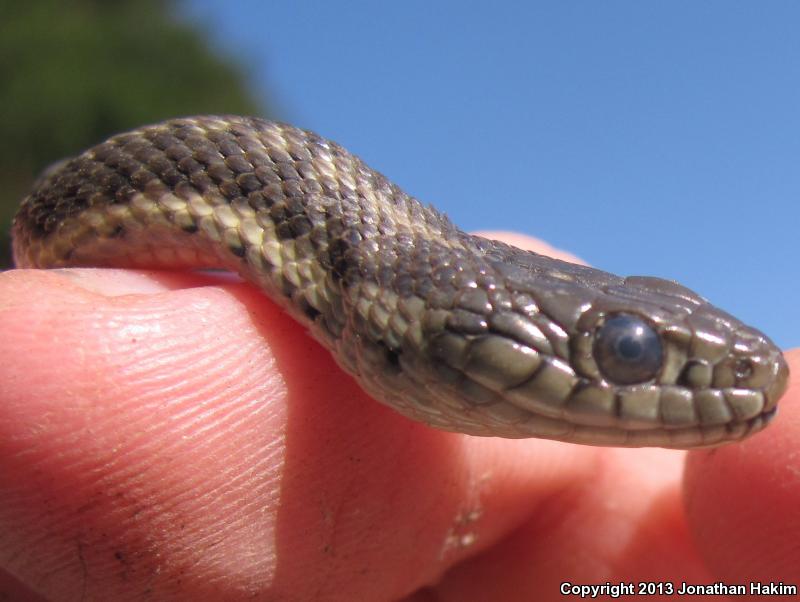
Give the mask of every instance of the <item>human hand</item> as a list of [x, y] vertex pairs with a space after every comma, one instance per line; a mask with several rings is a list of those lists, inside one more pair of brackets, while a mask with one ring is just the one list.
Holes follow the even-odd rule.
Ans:
[[[744, 443], [689, 454], [668, 450], [595, 448], [538, 440], [485, 439], [437, 431], [406, 419], [370, 399], [296, 323], [249, 285], [209, 274], [99, 270], [19, 271], [0, 274], [0, 560], [8, 599], [305, 600], [565, 600], [559, 585], [630, 582], [747, 584], [751, 581], [798, 583], [800, 520], [796, 511], [800, 497], [800, 402], [796, 375], [772, 426]], [[800, 373], [800, 350], [786, 354], [795, 375]], [[542, 251], [535, 243], [518, 238], [509, 242]]]

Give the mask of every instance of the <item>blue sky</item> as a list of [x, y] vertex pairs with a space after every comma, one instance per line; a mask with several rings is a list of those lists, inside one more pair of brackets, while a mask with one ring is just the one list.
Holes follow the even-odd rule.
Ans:
[[625, 1], [506, 2], [263, 2], [256, 0], [186, 0], [181, 13], [203, 26], [217, 46], [246, 64], [254, 85], [274, 107], [274, 116], [335, 139], [423, 201], [435, 204], [464, 229], [507, 229], [530, 233], [614, 273], [654, 275], [678, 280], [744, 320], [760, 328], [783, 347], [800, 346], [798, 238], [800, 231], [800, 8], [799, 2], [683, 1], [665, 3]]

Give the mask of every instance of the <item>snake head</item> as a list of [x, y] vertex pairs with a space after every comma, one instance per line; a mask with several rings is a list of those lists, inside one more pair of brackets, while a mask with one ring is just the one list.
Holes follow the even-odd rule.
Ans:
[[[788, 366], [779, 348], [763, 334], [716, 307], [692, 291], [674, 282], [657, 278], [635, 276], [604, 286], [591, 305], [579, 318], [571, 340], [572, 364], [583, 384], [578, 396], [588, 400], [582, 411], [574, 410], [571, 414], [572, 420], [590, 422], [593, 411], [613, 411], [617, 422], [599, 427], [613, 429], [612, 439], [620, 434], [628, 445], [652, 441], [667, 447], [692, 447], [711, 446], [741, 439], [762, 429], [775, 415], [778, 401], [788, 384]], [[606, 405], [597, 406], [599, 399], [606, 399]], [[606, 397], [612, 390], [613, 398]]]
[[[737, 320], [692, 291], [672, 281], [638, 276], [623, 278], [605, 272], [544, 257], [495, 242], [479, 244], [479, 253], [487, 263], [462, 272], [453, 281], [454, 293], [437, 309], [428, 309], [423, 322], [424, 338], [430, 342], [417, 373], [429, 373], [424, 383], [430, 396], [415, 403], [409, 413], [440, 428], [507, 437], [539, 437], [587, 444], [631, 447], [656, 446], [675, 448], [709, 447], [739, 440], [764, 428], [776, 413], [776, 404], [788, 385], [788, 367], [780, 350], [763, 334]], [[451, 264], [470, 265], [460, 257]]]

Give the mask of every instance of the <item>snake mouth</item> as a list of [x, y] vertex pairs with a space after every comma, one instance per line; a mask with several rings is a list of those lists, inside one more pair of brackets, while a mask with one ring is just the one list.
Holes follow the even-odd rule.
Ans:
[[771, 409], [763, 413], [761, 417], [764, 421], [765, 425], [770, 423], [778, 413], [778, 407], [776, 406]]
[[712, 448], [744, 439], [764, 429], [777, 416], [777, 406], [746, 420], [731, 422], [725, 424], [675, 428], [656, 428], [645, 430], [630, 430], [612, 427], [594, 427], [572, 424], [569, 430], [558, 435], [549, 434], [540, 436], [562, 441], [576, 443], [585, 443], [591, 441], [593, 445], [613, 447], [659, 447], [671, 449], [689, 449]]
[[[762, 430], [772, 422], [778, 413], [778, 408], [775, 406], [758, 415], [741, 423], [733, 423], [725, 426], [726, 437], [722, 437], [717, 440], [713, 440], [709, 434], [706, 434], [707, 439], [707, 443], [695, 446], [695, 448], [705, 448], [716, 447], [728, 443], [740, 440], [750, 436]], [[712, 434], [716, 437], [716, 432]]]
[[[455, 428], [448, 412], [413, 404], [400, 406], [400, 411], [408, 417], [425, 422], [434, 427], [479, 436], [500, 436], [508, 438], [527, 438], [534, 437], [572, 443], [611, 447], [659, 447], [671, 449], [688, 449], [711, 448], [742, 440], [760, 431], [773, 421], [777, 413], [777, 406], [764, 404], [766, 395], [759, 393], [762, 401], [757, 408], [747, 404], [753, 398], [745, 397], [746, 403], [737, 407], [729, 406], [730, 390], [728, 397], [718, 390], [713, 400], [717, 410], [712, 411], [706, 408], [704, 416], [707, 422], [703, 423], [697, 414], [691, 423], [672, 423], [654, 419], [648, 423], [641, 420], [615, 420], [610, 417], [603, 421], [590, 419], [581, 421], [577, 415], [548, 414], [532, 411], [523, 413], [517, 408], [502, 402], [454, 408], [462, 419]], [[493, 424], [490, 430], [486, 424]]]
[[[646, 408], [636, 403], [626, 403], [625, 395], [617, 396], [616, 415], [617, 423], [592, 423], [575, 415], [566, 417], [575, 428], [564, 440], [579, 441], [590, 437], [597, 441], [604, 440], [608, 442], [595, 444], [629, 447], [654, 446], [684, 449], [716, 446], [743, 439], [765, 428], [777, 415], [777, 401], [785, 391], [788, 369], [782, 361], [776, 367], [776, 376], [764, 390], [730, 388], [724, 389], [708, 389], [697, 391], [687, 399], [677, 395], [678, 387], [662, 387], [661, 403], [649, 408], [656, 413], [646, 413]], [[631, 401], [637, 402], [637, 395], [631, 395]], [[645, 387], [630, 387], [636, 391]]]

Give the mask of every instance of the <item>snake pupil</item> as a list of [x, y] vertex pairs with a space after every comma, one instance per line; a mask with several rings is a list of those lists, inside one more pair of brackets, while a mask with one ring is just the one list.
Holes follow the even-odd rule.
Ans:
[[625, 336], [619, 341], [617, 350], [621, 357], [627, 360], [636, 360], [641, 356], [643, 349], [641, 343], [631, 336]]
[[596, 334], [594, 348], [595, 359], [600, 370], [609, 381], [619, 384], [632, 384], [645, 382], [654, 378], [661, 368], [663, 356], [662, 344], [657, 333], [647, 322], [635, 315], [621, 313], [608, 317], [599, 328]]

